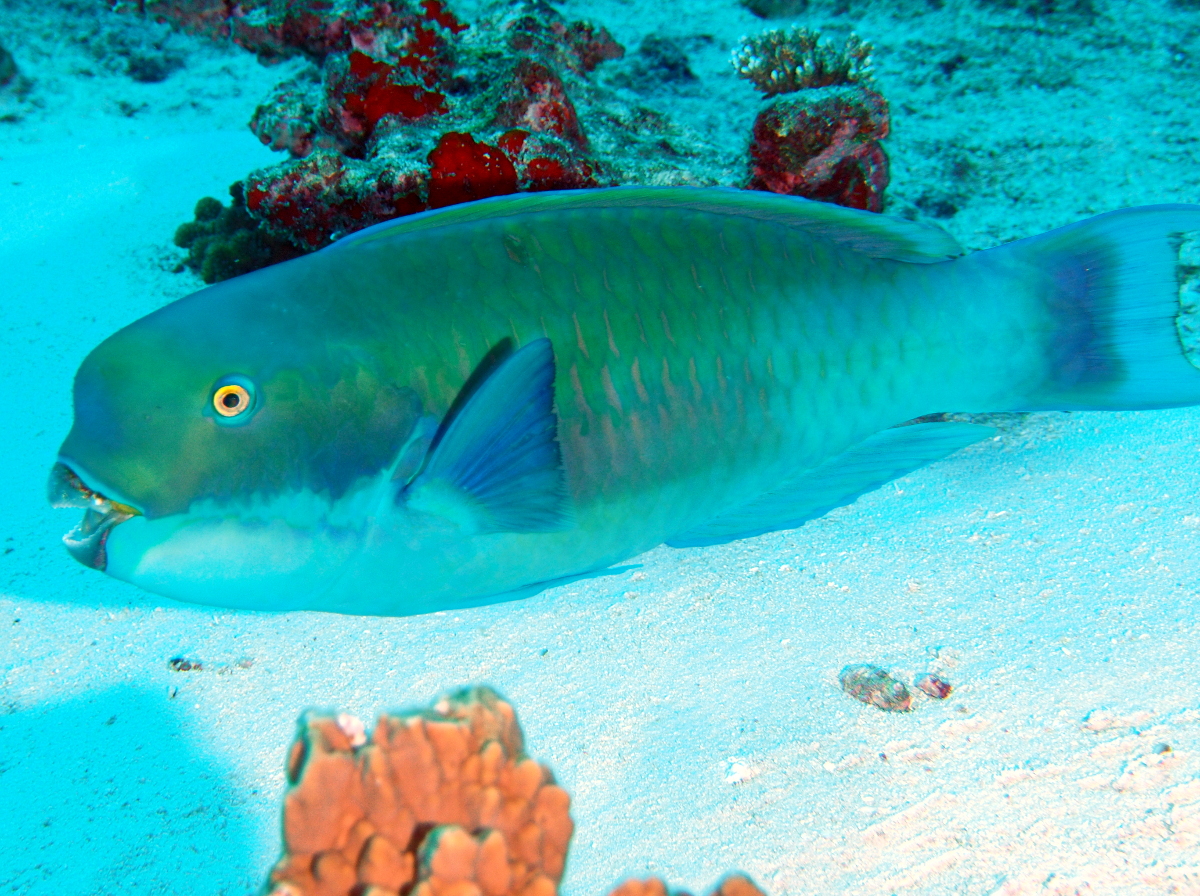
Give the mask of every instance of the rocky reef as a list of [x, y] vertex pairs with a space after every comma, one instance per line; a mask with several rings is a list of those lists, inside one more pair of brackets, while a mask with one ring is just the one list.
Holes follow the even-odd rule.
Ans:
[[[298, 736], [287, 757], [287, 777], [291, 786], [285, 798], [283, 817], [284, 854], [268, 876], [269, 896], [538, 896], [557, 895], [574, 827], [567, 793], [556, 784], [550, 770], [524, 754], [522, 734], [512, 707], [492, 690], [478, 686], [444, 697], [430, 710], [380, 717], [369, 737], [362, 722], [349, 715], [309, 713], [301, 718]], [[659, 879], [628, 881], [613, 891], [613, 896], [666, 896], [666, 885]], [[736, 874], [722, 882], [712, 896], [763, 896], [746, 877]]]
[[817, 33], [801, 28], [769, 31], [744, 43], [734, 54], [734, 67], [770, 100], [755, 119], [749, 152], [751, 169], [749, 188], [795, 195], [877, 212], [882, 210], [884, 193], [889, 181], [889, 161], [880, 141], [888, 135], [890, 123], [888, 103], [871, 88], [871, 47], [852, 35], [841, 48], [821, 40]]
[[[351, 232], [407, 214], [519, 191], [566, 190], [625, 184], [736, 186], [791, 194], [879, 211], [888, 178], [887, 158], [879, 142], [888, 134], [888, 104], [869, 87], [871, 46], [856, 39], [834, 46], [808, 30], [772, 31], [748, 41], [735, 53], [734, 66], [769, 98], [749, 135], [746, 167], [733, 171], [714, 145], [596, 76], [597, 69], [627, 52], [601, 25], [568, 19], [543, 0], [491, 0], [467, 23], [441, 0], [379, 4], [360, 0], [251, 0], [234, 6], [219, 0], [141, 0], [127, 7], [194, 33], [231, 41], [268, 62], [299, 56], [310, 66], [277, 85], [254, 113], [249, 126], [264, 144], [289, 156], [287, 161], [251, 173], [233, 188], [234, 200], [224, 214], [206, 204], [207, 218], [182, 227], [176, 241], [192, 250], [186, 263], [210, 282], [298, 253], [316, 250]], [[625, 76], [653, 72], [682, 83], [696, 79], [679, 47], [651, 34], [643, 42]]]

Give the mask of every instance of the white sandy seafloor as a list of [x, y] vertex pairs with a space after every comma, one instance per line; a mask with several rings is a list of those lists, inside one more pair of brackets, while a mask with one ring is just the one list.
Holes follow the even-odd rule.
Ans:
[[[58, 543], [75, 518], [46, 507], [43, 482], [70, 420], [70, 378], [86, 352], [111, 331], [199, 285], [190, 274], [176, 274], [171, 234], [196, 202], [271, 159], [242, 125], [282, 69], [263, 70], [246, 54], [171, 37], [185, 64], [159, 84], [132, 82], [80, 9], [14, 0], [0, 9], [0, 40], [34, 82], [14, 121], [0, 123], [0, 283], [3, 497], [0, 507], [0, 894], [253, 894], [278, 854], [284, 754], [305, 707], [336, 707], [370, 719], [379, 711], [424, 705], [458, 685], [489, 682], [515, 703], [532, 756], [550, 765], [572, 796], [576, 830], [563, 891], [599, 895], [624, 876], [656, 874], [698, 892], [732, 869], [745, 870], [770, 894], [1123, 894], [1200, 894], [1200, 410], [1036, 415], [800, 529], [709, 549], [651, 551], [634, 571], [559, 588], [517, 603], [404, 619], [213, 611], [162, 600], [78, 566]], [[851, 3], [842, 13], [815, 4], [800, 22], [858, 32], [878, 45], [879, 89], [893, 101], [894, 211], [937, 215], [974, 249], [1130, 204], [1200, 200], [1196, 86], [1200, 9], [1094, 0], [1099, 15], [1041, 14], [979, 3]], [[736, 149], [758, 99], [725, 68], [734, 39], [767, 26], [730, 2], [634, 4], [611, 0], [563, 7], [606, 24], [631, 50], [648, 30], [680, 39], [701, 82], [681, 91], [647, 85], [646, 96]], [[837, 688], [838, 669], [867, 661], [906, 675], [935, 668], [956, 686], [951, 699], [893, 715], [854, 702]], [[203, 663], [203, 671], [171, 672], [176, 655]]]

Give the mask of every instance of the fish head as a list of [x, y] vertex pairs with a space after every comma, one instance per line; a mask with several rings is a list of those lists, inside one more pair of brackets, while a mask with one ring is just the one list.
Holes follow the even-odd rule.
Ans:
[[361, 536], [369, 504], [386, 485], [390, 466], [420, 417], [420, 401], [411, 389], [394, 385], [381, 370], [380, 351], [338, 323], [348, 315], [321, 317], [326, 303], [296, 297], [313, 288], [296, 261], [218, 284], [167, 306], [109, 337], [86, 357], [74, 382], [74, 421], [49, 478], [50, 503], [83, 510], [84, 518], [64, 541], [78, 561], [166, 596], [226, 606], [297, 607], [339, 571]]

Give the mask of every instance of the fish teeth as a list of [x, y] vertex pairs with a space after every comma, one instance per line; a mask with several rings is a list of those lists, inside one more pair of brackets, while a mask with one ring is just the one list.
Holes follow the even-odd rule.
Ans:
[[48, 495], [50, 504], [56, 508], [72, 508], [87, 509], [91, 507], [95, 494], [85, 487], [76, 474], [65, 464], [59, 462], [54, 465], [48, 485]]

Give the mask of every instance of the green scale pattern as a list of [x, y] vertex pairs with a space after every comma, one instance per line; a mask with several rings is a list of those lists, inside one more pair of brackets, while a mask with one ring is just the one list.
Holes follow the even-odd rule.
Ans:
[[361, 303], [374, 334], [388, 334], [377, 350], [394, 377], [415, 389], [427, 409], [443, 414], [482, 355], [505, 336], [522, 343], [544, 335], [552, 339], [557, 363], [556, 402], [569, 485], [580, 512], [601, 503], [608, 521], [654, 518], [652, 540], [765, 490], [881, 428], [930, 410], [921, 399], [937, 389], [929, 374], [944, 367], [945, 342], [936, 338], [941, 313], [929, 307], [928, 289], [915, 293], [903, 283], [926, 267], [865, 257], [777, 223], [683, 209], [607, 208], [537, 212], [364, 241], [338, 260], [343, 301]]

